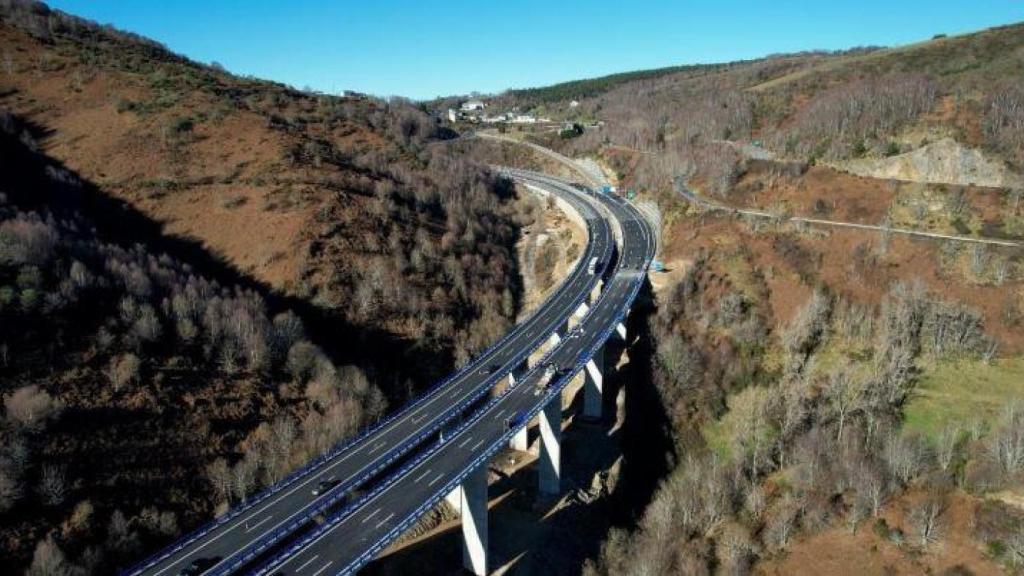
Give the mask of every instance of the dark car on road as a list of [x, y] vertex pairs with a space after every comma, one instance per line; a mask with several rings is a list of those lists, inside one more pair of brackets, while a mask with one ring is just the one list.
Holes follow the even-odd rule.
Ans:
[[314, 487], [312, 491], [312, 495], [317, 496], [324, 494], [339, 483], [337, 479], [332, 477], [328, 479], [322, 480]]
[[210, 558], [197, 558], [179, 572], [179, 576], [198, 576], [221, 561], [219, 557], [212, 557]]

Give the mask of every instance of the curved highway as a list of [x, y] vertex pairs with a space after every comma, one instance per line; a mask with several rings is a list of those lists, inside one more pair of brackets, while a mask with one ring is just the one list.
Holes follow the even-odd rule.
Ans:
[[[159, 576], [175, 575], [191, 566], [194, 574], [226, 574], [235, 571], [289, 536], [309, 527], [314, 519], [342, 505], [350, 491], [401, 460], [474, 404], [482, 400], [496, 384], [543, 344], [558, 327], [563, 325], [595, 287], [600, 276], [588, 274], [587, 263], [593, 256], [606, 263], [612, 257], [613, 241], [608, 221], [574, 190], [554, 189], [554, 193], [569, 203], [587, 223], [589, 241], [577, 265], [570, 275], [542, 305], [501, 339], [456, 373], [361, 436], [338, 447], [212, 523], [200, 528], [160, 553], [125, 572], [132, 575]], [[312, 489], [325, 479], [336, 484], [314, 496]]]
[[[620, 197], [588, 194], [590, 200], [600, 202], [613, 216], [621, 230], [620, 257], [599, 298], [571, 335], [560, 342], [537, 366], [552, 362], [566, 371], [540, 395], [536, 387], [544, 368], [534, 368], [517, 384], [489, 402], [468, 420], [433, 442], [414, 459], [358, 500], [332, 516], [260, 567], [256, 574], [321, 576], [351, 574], [371, 560], [474, 471], [487, 464], [490, 458], [505, 446], [515, 431], [506, 429], [505, 422], [510, 415], [525, 412], [532, 417], [561, 394], [562, 389], [604, 343], [625, 315], [640, 289], [655, 249], [650, 227], [634, 207]], [[584, 195], [565, 182], [539, 174], [515, 170], [506, 170], [517, 180], [539, 186], [559, 194]]]

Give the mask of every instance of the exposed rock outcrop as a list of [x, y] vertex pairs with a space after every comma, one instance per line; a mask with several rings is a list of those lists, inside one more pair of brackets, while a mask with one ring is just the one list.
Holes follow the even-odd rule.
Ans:
[[887, 158], [857, 159], [834, 163], [835, 168], [860, 176], [926, 183], [961, 185], [973, 185], [996, 188], [1021, 186], [1024, 179], [1009, 170], [1003, 162], [985, 155], [982, 151], [963, 146], [951, 138], [945, 138], [907, 153]]

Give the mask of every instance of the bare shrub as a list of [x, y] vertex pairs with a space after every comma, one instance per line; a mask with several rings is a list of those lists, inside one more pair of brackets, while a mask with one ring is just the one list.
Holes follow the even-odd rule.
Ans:
[[38, 543], [34, 552], [32, 562], [27, 572], [27, 576], [69, 576], [74, 573], [72, 567], [68, 562], [64, 554], [50, 536]]
[[140, 359], [132, 353], [127, 353], [122, 355], [112, 358], [107, 370], [107, 376], [112, 386], [115, 391], [120, 391], [125, 384], [138, 382], [141, 363]]
[[54, 417], [62, 410], [62, 403], [36, 385], [29, 385], [18, 389], [12, 394], [4, 399], [4, 404], [8, 418], [9, 418], [28, 429], [35, 430], [41, 427], [47, 419]]
[[985, 133], [992, 147], [1005, 153], [1019, 168], [1024, 160], [1024, 85], [1017, 83], [992, 92], [990, 96], [984, 122]]

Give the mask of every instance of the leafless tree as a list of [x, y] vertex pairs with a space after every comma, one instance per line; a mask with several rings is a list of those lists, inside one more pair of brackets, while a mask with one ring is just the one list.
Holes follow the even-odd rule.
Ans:
[[997, 258], [996, 257], [993, 268], [993, 277], [996, 285], [1001, 286], [1005, 283], [1009, 276], [1010, 270], [1010, 261], [1004, 256], [1001, 257]]
[[909, 517], [918, 546], [922, 549], [926, 549], [940, 540], [943, 534], [943, 527], [940, 520], [945, 507], [945, 496], [941, 494], [930, 494], [912, 508]]
[[826, 336], [832, 309], [832, 300], [824, 291], [816, 290], [812, 295], [810, 299], [800, 310], [784, 331], [783, 336], [783, 342], [791, 356], [793, 366], [788, 371], [792, 373], [800, 373], [808, 357], [822, 342]]
[[864, 407], [866, 388], [864, 381], [849, 374], [846, 369], [841, 368], [836, 370], [830, 375], [825, 391], [828, 402], [829, 411], [836, 422], [837, 426], [836, 442], [841, 445], [846, 420], [849, 416]]
[[855, 473], [855, 481], [857, 485], [858, 494], [865, 499], [872, 515], [877, 517], [889, 491], [889, 480], [884, 470], [879, 467], [875, 462], [863, 461]]
[[232, 469], [232, 489], [237, 500], [244, 502], [248, 497], [255, 486], [257, 477], [260, 467], [260, 463], [257, 456], [254, 451], [249, 451]]
[[224, 458], [219, 458], [206, 468], [206, 476], [219, 500], [225, 502], [229, 502], [233, 491], [233, 479], [231, 470]]
[[141, 363], [140, 359], [135, 355], [131, 353], [127, 353], [120, 356], [112, 358], [108, 367], [107, 374], [112, 386], [115, 391], [120, 391], [125, 384], [135, 382], [138, 380]]
[[71, 576], [73, 573], [72, 567], [67, 561], [64, 554], [50, 536], [44, 540], [40, 541], [37, 545], [33, 555], [32, 563], [27, 572], [27, 576]]
[[800, 506], [795, 497], [788, 493], [776, 502], [768, 516], [765, 537], [769, 545], [777, 549], [781, 550], [786, 548], [793, 533], [796, 528], [796, 521], [800, 510]]
[[723, 565], [728, 569], [729, 573], [738, 576], [748, 573], [750, 562], [755, 546], [748, 529], [739, 523], [730, 523], [725, 526], [717, 539], [719, 547], [719, 552]]
[[62, 408], [62, 403], [37, 385], [28, 385], [18, 389], [12, 394], [4, 399], [4, 405], [9, 418], [30, 430], [36, 430], [44, 424], [46, 420], [58, 414]]
[[9, 464], [0, 460], [0, 512], [8, 511], [21, 497], [23, 493], [23, 486], [20, 478], [16, 471], [9, 469]]
[[1010, 554], [1010, 559], [1014, 567], [1024, 565], [1024, 523], [1018, 523], [1017, 527], [1006, 541], [1007, 547]]
[[988, 253], [986, 245], [978, 243], [974, 245], [971, 250], [970, 255], [971, 270], [975, 277], [981, 278], [986, 271], [989, 259]]
[[907, 484], [921, 472], [924, 458], [920, 444], [915, 437], [904, 435], [892, 430], [885, 443], [883, 455], [888, 465], [890, 471], [902, 484]]
[[988, 448], [991, 455], [1005, 473], [1013, 475], [1024, 469], [1024, 412], [1018, 404], [1011, 404], [1005, 411], [1001, 427], [990, 435]]
[[962, 432], [958, 426], [947, 426], [941, 431], [936, 440], [936, 459], [941, 470], [948, 472], [953, 464], [959, 455]]
[[64, 502], [67, 494], [67, 485], [65, 469], [61, 466], [53, 465], [45, 465], [42, 470], [39, 488], [39, 493], [45, 505], [52, 506], [57, 506]]
[[770, 414], [774, 406], [775, 397], [773, 391], [765, 387], [752, 386], [731, 397], [729, 401], [730, 414], [736, 418], [732, 441], [737, 453], [749, 459], [748, 465], [751, 472], [757, 474], [765, 464], [771, 444], [771, 427]]

